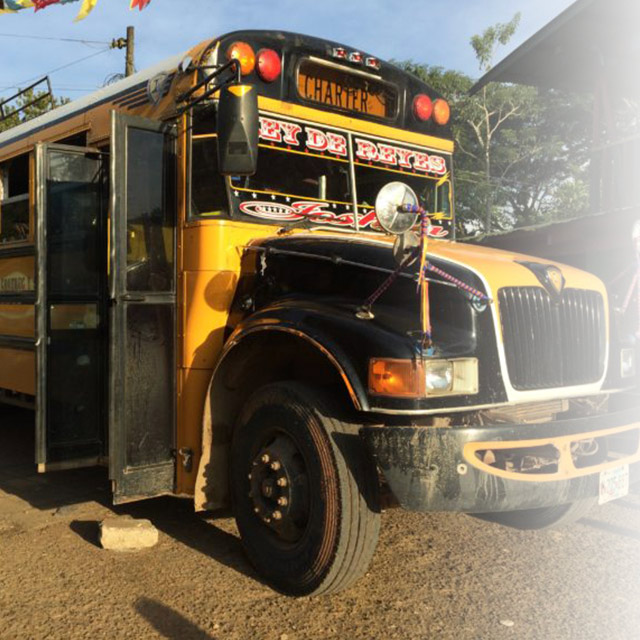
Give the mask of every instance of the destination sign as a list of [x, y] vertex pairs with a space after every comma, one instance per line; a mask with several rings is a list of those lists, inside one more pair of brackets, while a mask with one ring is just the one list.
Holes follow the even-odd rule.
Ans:
[[304, 99], [341, 110], [388, 119], [395, 117], [397, 112], [398, 96], [396, 88], [378, 79], [352, 73], [347, 69], [340, 69], [311, 60], [304, 60], [300, 66], [298, 74], [298, 93]]

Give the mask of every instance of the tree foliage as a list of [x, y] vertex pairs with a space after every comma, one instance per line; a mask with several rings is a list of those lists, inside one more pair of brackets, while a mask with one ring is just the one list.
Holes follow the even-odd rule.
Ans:
[[5, 113], [11, 114], [4, 120], [0, 121], [0, 132], [11, 128], [46, 113], [52, 109], [68, 102], [68, 98], [63, 98], [57, 99], [46, 92], [30, 89], [20, 96], [11, 104], [5, 105], [4, 109]]
[[[452, 128], [455, 141], [454, 172], [456, 204], [460, 229], [463, 234], [496, 232], [520, 226], [530, 226], [578, 215], [586, 208], [588, 196], [586, 177], [591, 117], [589, 100], [555, 91], [540, 91], [531, 87], [492, 83], [471, 97], [468, 93], [475, 81], [464, 73], [405, 60], [400, 66], [420, 78], [448, 100], [452, 107]], [[517, 29], [520, 17], [517, 13], [510, 22], [489, 27], [470, 41], [481, 72], [486, 72], [492, 66], [498, 47], [507, 44]]]

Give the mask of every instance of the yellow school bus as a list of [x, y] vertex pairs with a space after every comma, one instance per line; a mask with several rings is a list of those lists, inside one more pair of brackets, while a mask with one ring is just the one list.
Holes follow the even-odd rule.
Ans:
[[455, 242], [449, 103], [421, 81], [371, 54], [317, 38], [271, 31], [242, 31], [201, 43], [190, 51], [0, 134], [0, 399], [35, 407], [37, 464], [40, 472], [107, 463], [116, 503], [169, 494], [193, 498], [198, 511], [232, 506], [247, 555], [266, 580], [281, 592], [296, 595], [331, 593], [347, 587], [367, 569], [377, 541], [381, 507], [460, 511], [522, 527], [544, 527], [576, 517], [592, 504], [623, 496], [638, 473], [640, 424], [624, 393], [634, 374], [633, 352], [621, 351], [610, 338], [608, 293], [596, 277], [567, 266]]

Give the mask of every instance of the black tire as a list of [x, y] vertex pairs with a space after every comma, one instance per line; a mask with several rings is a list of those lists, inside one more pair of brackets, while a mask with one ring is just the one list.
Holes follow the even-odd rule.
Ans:
[[597, 501], [594, 497], [594, 499], [586, 499], [563, 505], [516, 511], [481, 514], [475, 514], [479, 518], [521, 530], [535, 530], [555, 528], [577, 521], [587, 514]]
[[294, 382], [269, 384], [255, 392], [241, 413], [233, 437], [230, 469], [231, 491], [235, 517], [246, 554], [260, 575], [275, 589], [288, 595], [303, 596], [335, 593], [348, 587], [365, 573], [375, 550], [380, 526], [377, 470], [358, 435], [358, 426], [339, 419], [326, 395]]

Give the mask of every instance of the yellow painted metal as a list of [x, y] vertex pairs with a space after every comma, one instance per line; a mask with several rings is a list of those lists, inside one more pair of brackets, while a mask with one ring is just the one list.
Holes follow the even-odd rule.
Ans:
[[182, 268], [180, 277], [178, 324], [179, 328], [178, 419], [177, 439], [178, 447], [190, 449], [193, 453], [192, 472], [186, 472], [179, 460], [177, 478], [177, 494], [192, 495], [201, 453], [202, 417], [207, 388], [216, 363], [221, 353], [230, 307], [240, 274], [242, 255], [245, 247], [255, 240], [273, 235], [279, 227], [224, 220], [208, 220], [189, 223], [182, 231], [178, 244], [181, 248], [178, 263]]
[[31, 395], [35, 395], [35, 352], [31, 351], [5, 348], [0, 348], [0, 388]]
[[35, 337], [35, 308], [33, 305], [13, 304], [0, 304], [0, 335], [31, 338]]
[[0, 249], [0, 294], [21, 294], [35, 291], [35, 258], [32, 256], [3, 258]]
[[178, 460], [176, 482], [176, 493], [182, 495], [193, 495], [197, 472], [202, 452], [202, 422], [207, 390], [211, 379], [212, 371], [208, 369], [188, 369], [184, 368], [179, 370], [178, 377], [178, 402], [181, 409], [178, 414], [177, 421], [177, 440], [179, 449], [190, 449], [192, 453], [192, 464], [190, 473], [185, 469], [180, 458]]

